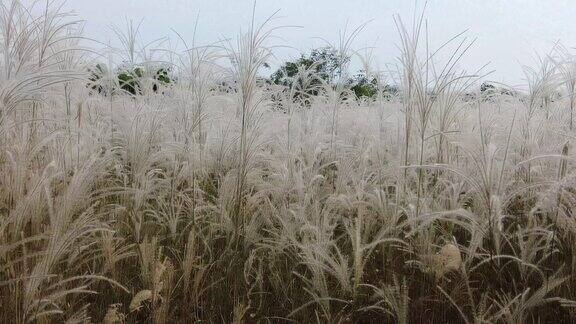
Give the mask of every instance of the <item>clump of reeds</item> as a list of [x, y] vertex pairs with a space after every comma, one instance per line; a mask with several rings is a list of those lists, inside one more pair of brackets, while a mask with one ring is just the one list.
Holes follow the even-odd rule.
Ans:
[[[476, 90], [484, 68], [468, 73], [457, 67], [474, 42], [461, 33], [432, 49], [424, 10], [408, 25], [395, 17], [400, 39], [399, 90], [396, 96], [385, 95], [385, 77], [395, 77], [372, 66], [369, 52], [362, 63], [367, 76], [378, 80], [378, 94], [370, 99], [356, 99], [347, 82], [354, 39], [365, 25], [343, 35], [333, 47], [341, 63], [333, 81], [321, 81], [313, 66], [299, 67], [289, 86], [271, 85], [263, 80], [261, 69], [272, 57], [273, 16], [259, 26], [255, 12], [249, 28], [234, 41], [226, 40], [205, 46], [176, 34], [183, 47], [162, 48], [166, 40], [140, 45], [139, 24], [113, 29], [117, 38], [99, 52], [100, 43], [85, 43], [80, 23], [51, 2], [40, 10], [16, 0], [0, 4], [0, 321], [8, 323], [47, 322], [236, 322], [439, 322], [505, 323], [574, 321], [576, 256], [574, 218], [576, 173], [573, 160], [574, 61], [570, 50], [559, 47], [535, 69], [527, 69], [528, 93], [480, 93]], [[159, 82], [153, 71], [160, 66], [172, 82]], [[141, 68], [128, 82], [117, 75]]]

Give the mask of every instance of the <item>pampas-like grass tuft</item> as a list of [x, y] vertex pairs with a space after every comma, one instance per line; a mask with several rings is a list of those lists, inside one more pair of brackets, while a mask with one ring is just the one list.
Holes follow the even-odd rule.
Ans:
[[[267, 83], [263, 68], [273, 61], [278, 39], [275, 15], [259, 23], [256, 7], [249, 25], [236, 38], [205, 45], [176, 34], [176, 43], [140, 44], [140, 24], [113, 29], [120, 45], [99, 50], [100, 44], [83, 39], [82, 25], [51, 0], [42, 10], [15, 0], [0, 3], [0, 323], [143, 323], [291, 323], [423, 323], [480, 323], [575, 322], [576, 293], [576, 187], [574, 109], [576, 94], [574, 52], [558, 46], [534, 68], [526, 68], [528, 91], [478, 91], [487, 74], [482, 67], [470, 74], [457, 68], [465, 55], [476, 49], [463, 32], [431, 49], [424, 11], [407, 24], [395, 16], [400, 39], [399, 65], [393, 75], [376, 70], [369, 50], [361, 59], [367, 77], [379, 80], [374, 98], [356, 98], [346, 79], [354, 72], [347, 58], [357, 55], [355, 36], [369, 28], [367, 24], [342, 34], [335, 46], [340, 74], [332, 83], [323, 81], [315, 69], [322, 62], [298, 67], [289, 87]], [[118, 80], [118, 71], [140, 67], [131, 80]], [[387, 94], [386, 77], [398, 80], [398, 93]], [[154, 68], [169, 70], [170, 82], [160, 82]], [[134, 92], [122, 87], [133, 82]]]

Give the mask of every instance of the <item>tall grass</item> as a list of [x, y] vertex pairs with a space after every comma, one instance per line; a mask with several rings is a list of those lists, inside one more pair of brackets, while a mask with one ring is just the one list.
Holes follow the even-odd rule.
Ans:
[[[508, 323], [574, 321], [576, 256], [574, 210], [576, 206], [574, 156], [574, 94], [573, 52], [559, 46], [534, 69], [526, 69], [528, 90], [525, 94], [480, 93], [478, 84], [485, 76], [484, 67], [470, 73], [457, 68], [474, 43], [461, 33], [434, 48], [430, 43], [425, 15], [419, 12], [408, 26], [398, 17], [394, 18], [400, 35], [398, 76], [373, 68], [369, 54], [362, 60], [368, 77], [399, 79], [400, 92], [389, 98], [381, 81], [377, 95], [369, 100], [354, 97], [347, 81], [355, 37], [364, 26], [343, 34], [334, 47], [342, 62], [335, 82], [319, 84], [314, 67], [300, 67], [288, 88], [262, 81], [262, 67], [273, 59], [274, 15], [259, 25], [255, 12], [248, 28], [236, 38], [204, 45], [176, 34], [176, 44], [164, 39], [141, 45], [138, 24], [114, 29], [117, 47], [85, 42], [81, 23], [50, 1], [41, 11], [15, 0], [0, 5], [0, 322], [7, 323], [242, 322], [389, 322], [406, 323], [423, 322]], [[136, 77], [138, 92], [123, 91], [117, 71], [141, 66], [144, 72]], [[160, 83], [152, 71], [159, 66], [170, 70], [173, 83]], [[89, 80], [98, 62], [99, 79]]]

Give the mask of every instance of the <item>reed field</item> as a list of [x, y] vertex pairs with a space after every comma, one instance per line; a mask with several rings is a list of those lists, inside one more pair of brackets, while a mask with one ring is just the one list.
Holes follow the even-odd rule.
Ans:
[[[557, 45], [535, 65], [526, 69], [525, 90], [483, 83], [489, 76], [489, 66], [462, 72], [459, 61], [470, 51], [478, 50], [464, 32], [435, 48], [428, 47], [425, 9], [411, 17], [393, 16], [399, 37], [394, 69], [377, 71], [369, 51], [359, 49], [354, 40], [365, 26], [349, 28], [328, 47], [337, 63], [329, 80], [318, 72], [324, 61], [298, 65], [279, 82], [271, 82], [266, 67], [280, 44], [275, 32], [284, 27], [274, 18], [247, 20], [244, 32], [206, 45], [173, 33], [171, 42], [139, 43], [139, 23], [122, 23], [111, 31], [117, 45], [112, 46], [84, 36], [81, 21], [54, 2], [29, 5], [17, 0], [6, 0], [0, 5], [0, 323], [527, 323], [570, 323], [576, 320], [576, 50]], [[355, 72], [351, 61], [359, 62], [371, 92], [359, 97], [348, 80]]]

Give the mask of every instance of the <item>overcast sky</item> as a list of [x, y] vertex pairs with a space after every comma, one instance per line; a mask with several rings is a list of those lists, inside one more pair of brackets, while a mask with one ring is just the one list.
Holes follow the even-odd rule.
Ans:
[[[467, 36], [478, 39], [460, 66], [471, 71], [490, 61], [489, 68], [497, 71], [489, 77], [493, 80], [515, 85], [523, 82], [521, 65], [535, 65], [537, 53], [547, 55], [555, 42], [560, 41], [567, 47], [576, 49], [576, 0], [430, 0], [426, 11], [430, 43], [438, 45], [461, 31], [468, 30]], [[303, 27], [286, 29], [276, 33], [284, 39], [275, 43], [291, 46], [296, 49], [278, 49], [279, 61], [298, 56], [298, 50], [305, 51], [324, 44], [318, 37], [337, 42], [339, 32], [347, 25], [354, 27], [370, 20], [365, 30], [354, 42], [355, 49], [374, 45], [374, 55], [379, 66], [396, 62], [399, 52], [396, 47], [399, 41], [393, 18], [393, 14], [398, 14], [409, 23], [414, 12], [414, 2], [410, 0], [261, 0], [257, 2], [256, 20], [260, 22], [277, 10], [281, 18], [275, 21], [275, 25], [297, 25]], [[87, 22], [86, 31], [89, 36], [106, 42], [110, 37], [109, 26], [113, 24], [124, 25], [126, 18], [136, 20], [145, 19], [140, 32], [145, 41], [165, 36], [174, 36], [170, 29], [178, 31], [184, 38], [191, 39], [196, 18], [199, 13], [197, 43], [208, 44], [223, 38], [238, 36], [239, 30], [248, 30], [254, 0], [68, 0], [66, 6]]]

